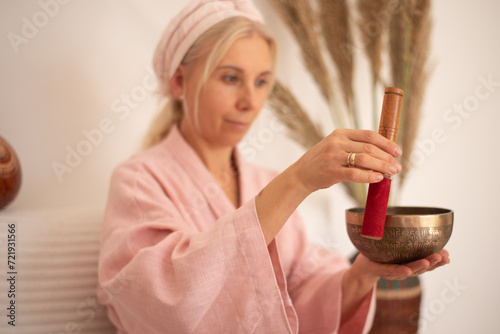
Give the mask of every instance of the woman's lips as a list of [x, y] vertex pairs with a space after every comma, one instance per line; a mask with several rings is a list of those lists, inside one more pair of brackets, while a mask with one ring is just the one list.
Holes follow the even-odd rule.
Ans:
[[238, 129], [247, 129], [250, 124], [249, 122], [239, 121], [230, 120], [226, 120], [227, 123], [233, 127], [237, 128]]

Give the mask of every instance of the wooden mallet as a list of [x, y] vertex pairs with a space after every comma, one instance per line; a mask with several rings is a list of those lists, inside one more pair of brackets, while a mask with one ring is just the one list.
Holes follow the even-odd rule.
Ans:
[[[368, 192], [361, 233], [362, 237], [378, 240], [383, 238], [385, 223], [390, 192], [391, 180], [390, 176], [384, 175], [383, 180], [377, 183], [370, 184]], [[398, 88], [388, 87], [385, 90], [378, 133], [396, 143], [403, 95], [403, 90]]]

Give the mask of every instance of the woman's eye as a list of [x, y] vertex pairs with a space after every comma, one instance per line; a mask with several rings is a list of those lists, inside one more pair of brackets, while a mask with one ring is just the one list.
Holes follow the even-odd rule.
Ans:
[[265, 86], [267, 84], [267, 80], [263, 79], [258, 79], [256, 82], [256, 84], [258, 87]]
[[223, 77], [223, 80], [229, 83], [236, 83], [238, 80], [237, 76], [229, 75], [227, 75]]

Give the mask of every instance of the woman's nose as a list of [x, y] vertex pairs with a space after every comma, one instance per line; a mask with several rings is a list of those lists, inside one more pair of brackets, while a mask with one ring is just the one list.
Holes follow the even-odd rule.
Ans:
[[254, 109], [255, 108], [256, 100], [256, 94], [255, 89], [254, 87], [247, 84], [246, 85], [242, 85], [241, 89], [240, 87], [237, 103], [237, 109], [243, 111], [250, 111]]

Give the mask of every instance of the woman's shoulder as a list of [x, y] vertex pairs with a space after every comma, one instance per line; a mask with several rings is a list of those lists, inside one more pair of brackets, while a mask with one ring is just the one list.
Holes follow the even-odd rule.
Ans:
[[162, 166], [166, 168], [166, 161], [172, 161], [169, 151], [162, 147], [162, 143], [159, 144], [140, 152], [135, 153], [118, 164], [114, 169], [113, 176], [118, 176], [126, 174], [128, 177], [146, 172], [153, 172]]

